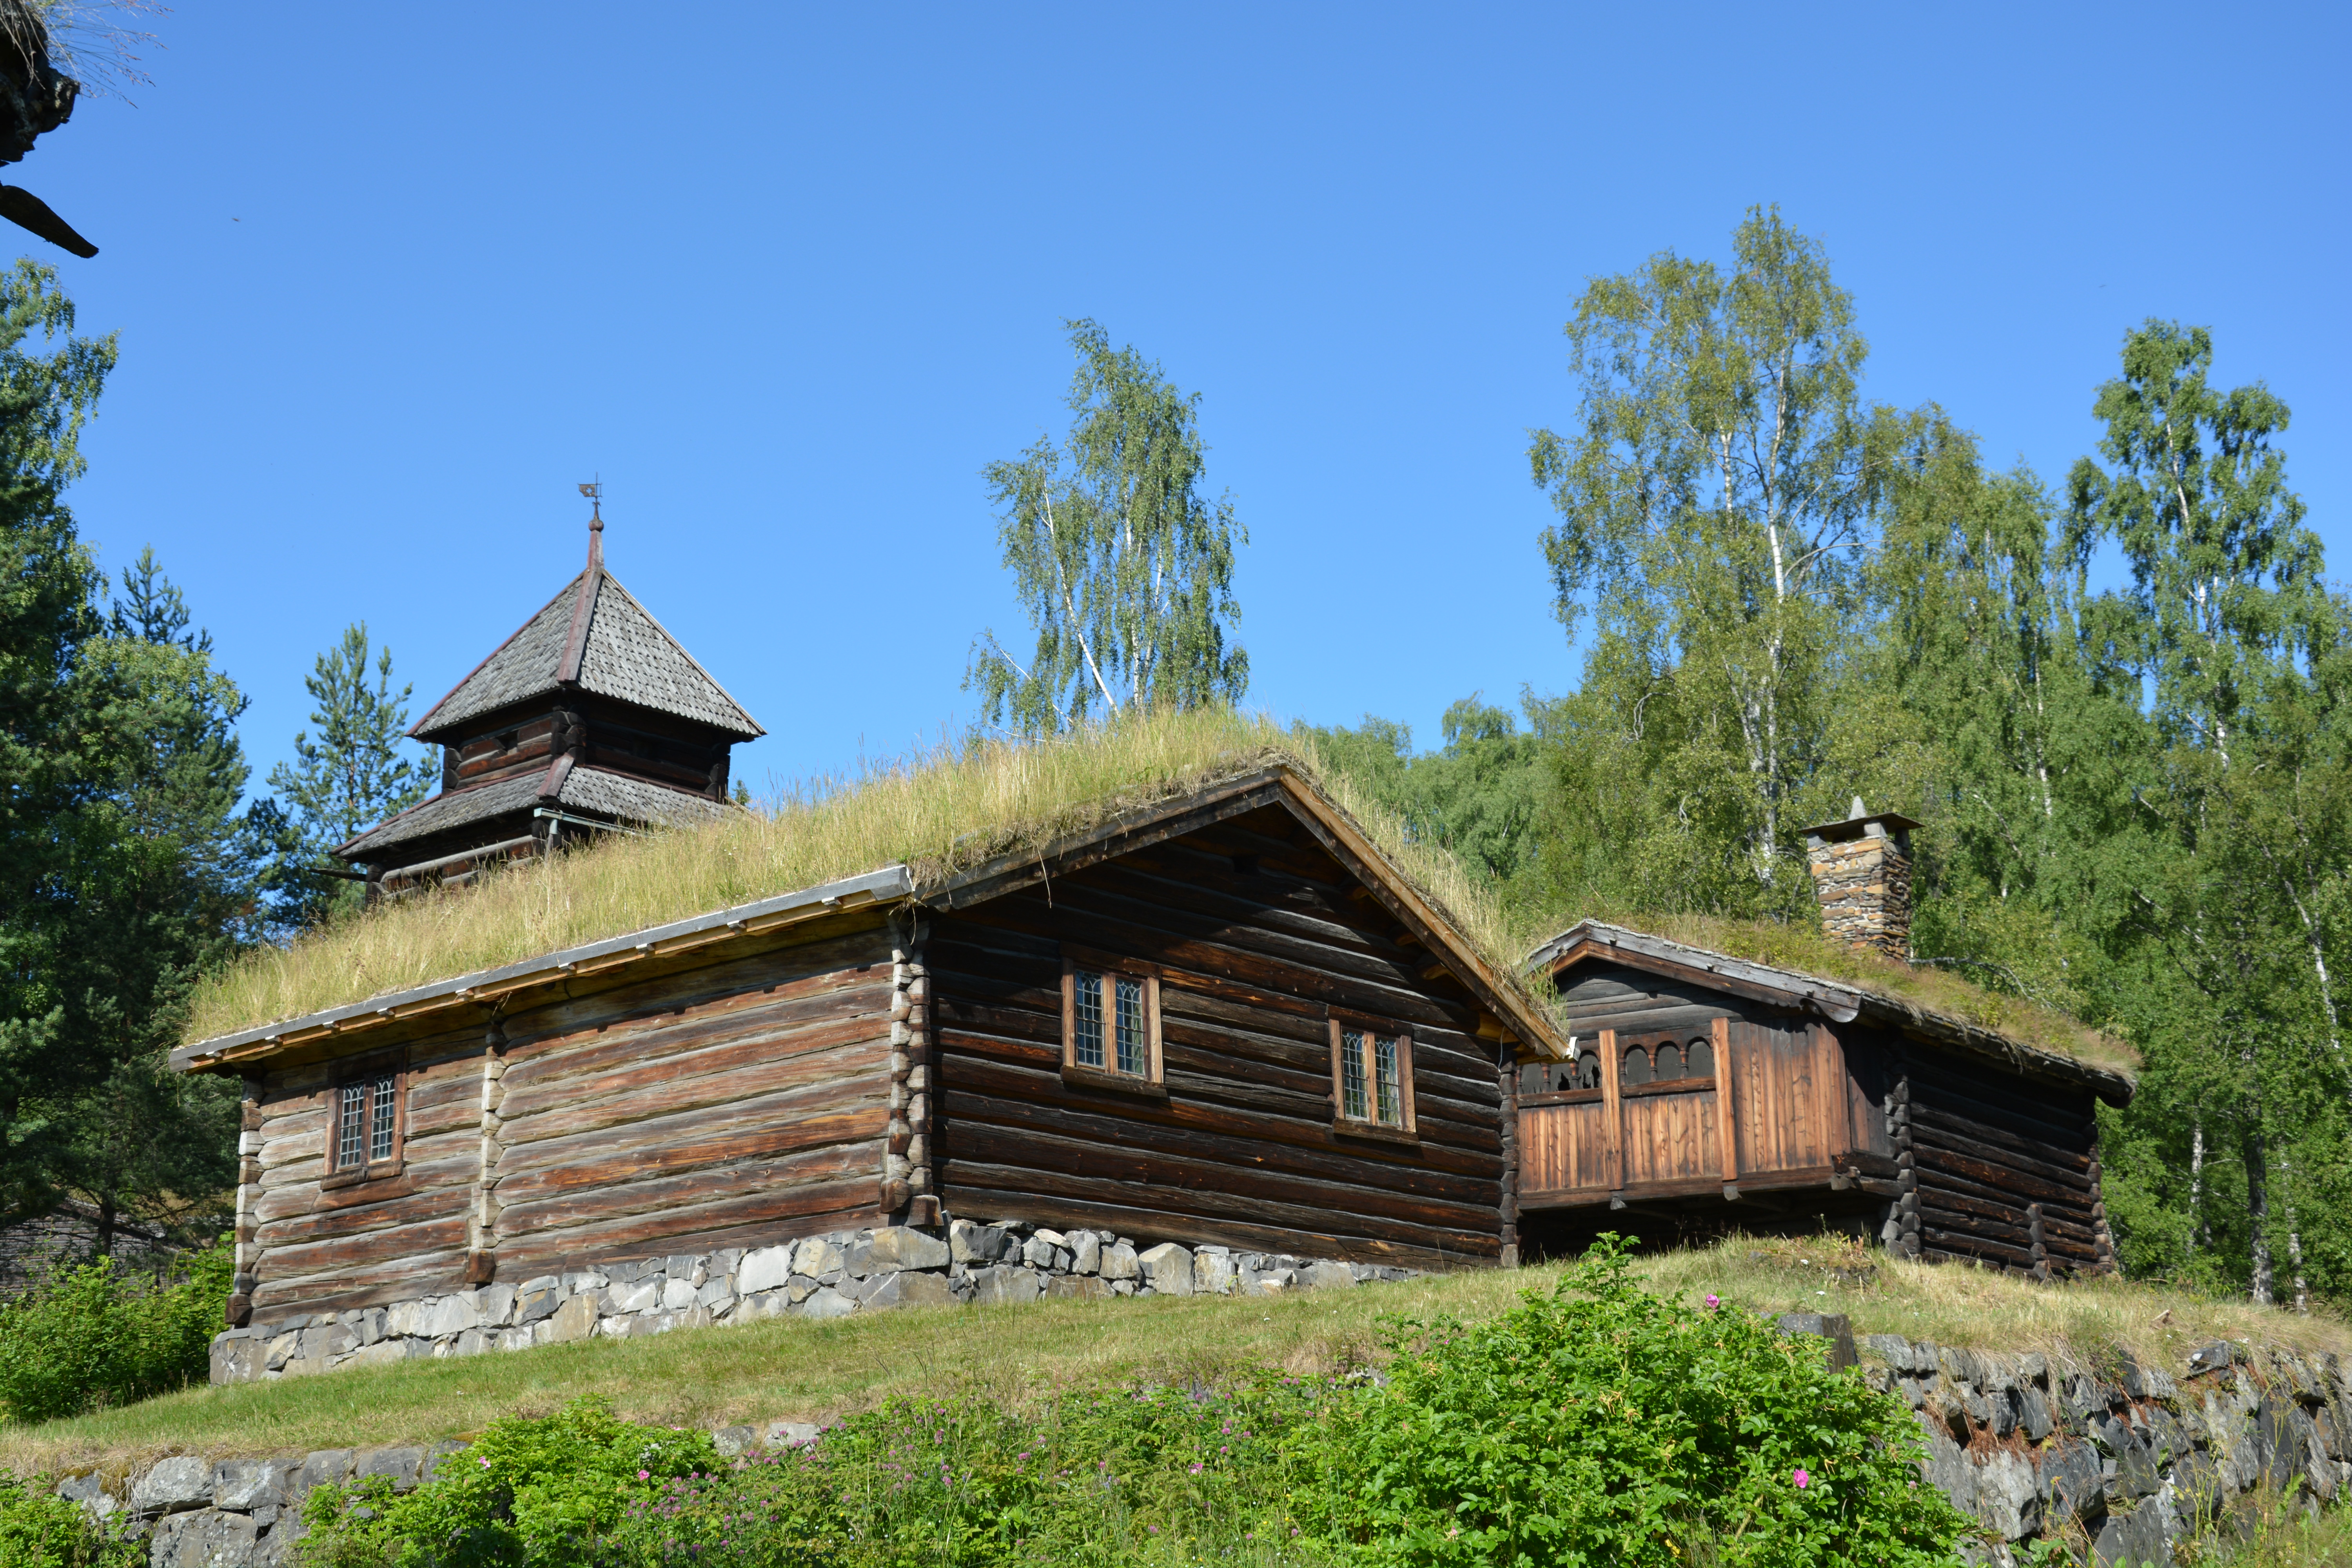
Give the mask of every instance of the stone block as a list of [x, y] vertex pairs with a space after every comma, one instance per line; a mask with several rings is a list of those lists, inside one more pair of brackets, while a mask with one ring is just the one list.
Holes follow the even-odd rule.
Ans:
[[793, 1309], [798, 1315], [808, 1318], [827, 1319], [845, 1316], [857, 1310], [856, 1302], [831, 1287], [819, 1287]]
[[862, 1304], [868, 1310], [884, 1310], [898, 1307], [923, 1306], [945, 1306], [956, 1304], [947, 1275], [939, 1272], [906, 1270], [885, 1277], [881, 1284], [866, 1295]]
[[347, 1366], [384, 1364], [408, 1359], [422, 1342], [402, 1339], [383, 1339], [373, 1344], [363, 1346], [345, 1359], [341, 1364]]
[[483, 1326], [492, 1328], [507, 1326], [512, 1319], [514, 1307], [520, 1293], [513, 1285], [491, 1284], [475, 1292], [475, 1300], [480, 1313]]
[[1298, 1283], [1303, 1287], [1318, 1289], [1349, 1287], [1354, 1282], [1346, 1264], [1326, 1260], [1313, 1262], [1298, 1271]]
[[1883, 1359], [1890, 1369], [1898, 1373], [1910, 1373], [1914, 1366], [1910, 1342], [1901, 1336], [1890, 1334], [1875, 1334], [1864, 1337], [1862, 1344]]
[[1042, 1280], [1034, 1270], [1010, 1265], [998, 1265], [974, 1270], [971, 1277], [973, 1284], [972, 1304], [982, 1306], [1019, 1304], [1037, 1300], [1042, 1293]]
[[518, 1325], [526, 1326], [535, 1324], [553, 1315], [566, 1299], [557, 1289], [551, 1288], [533, 1290], [526, 1289], [519, 1298], [513, 1319]]
[[738, 1425], [719, 1429], [712, 1434], [714, 1447], [721, 1457], [730, 1458], [740, 1457], [751, 1447], [756, 1438], [752, 1426]]
[[1927, 1481], [1944, 1492], [1962, 1513], [1975, 1513], [1977, 1468], [1969, 1463], [1966, 1450], [1932, 1426], [1926, 1430], [1928, 1458], [1923, 1468]]
[[469, 1447], [467, 1443], [453, 1439], [443, 1439], [427, 1446], [419, 1470], [420, 1482], [431, 1481], [438, 1478], [457, 1456], [464, 1454]]
[[115, 1490], [110, 1490], [107, 1473], [94, 1470], [62, 1478], [56, 1485], [56, 1495], [82, 1504], [86, 1511], [95, 1518], [103, 1519], [121, 1510], [122, 1504]]
[[668, 1278], [663, 1288], [660, 1303], [662, 1310], [667, 1312], [683, 1311], [695, 1304], [698, 1288], [688, 1279], [673, 1276]]
[[1192, 1289], [1192, 1256], [1188, 1249], [1173, 1242], [1163, 1242], [1139, 1254], [1136, 1260], [1140, 1282], [1160, 1295], [1191, 1295]]
[[1231, 1255], [1221, 1250], [1213, 1254], [1205, 1249], [1195, 1253], [1192, 1262], [1192, 1286], [1194, 1293], [1222, 1295], [1234, 1293], [1238, 1279], [1234, 1260]]
[[387, 1309], [385, 1313], [384, 1332], [387, 1337], [405, 1337], [422, 1334], [425, 1331], [424, 1326], [430, 1318], [430, 1304], [425, 1299], [397, 1303]]
[[254, 1561], [259, 1529], [250, 1515], [208, 1508], [173, 1515], [158, 1525], [150, 1546], [148, 1559], [151, 1568], [248, 1568]]
[[356, 1450], [345, 1449], [314, 1451], [309, 1454], [294, 1474], [289, 1484], [289, 1502], [298, 1501], [317, 1486], [342, 1483], [351, 1477]]
[[1286, 1268], [1254, 1270], [1244, 1276], [1240, 1289], [1247, 1294], [1276, 1294], [1297, 1288], [1297, 1279], [1296, 1269]]
[[299, 1331], [289, 1331], [277, 1333], [268, 1342], [263, 1363], [266, 1370], [277, 1372], [299, 1354], [301, 1334]]
[[1111, 1283], [1095, 1275], [1077, 1274], [1056, 1276], [1046, 1280], [1044, 1294], [1047, 1300], [1109, 1300], [1114, 1294]]
[[472, 1291], [451, 1294], [441, 1299], [419, 1331], [423, 1336], [436, 1339], [455, 1336], [483, 1325], [483, 1313]]
[[605, 1274], [597, 1270], [566, 1272], [562, 1277], [562, 1290], [568, 1295], [588, 1290], [603, 1290], [614, 1281]]
[[845, 1263], [845, 1251], [836, 1237], [822, 1237], [804, 1239], [798, 1244], [793, 1254], [793, 1272], [815, 1278], [843, 1272]]
[[518, 1288], [520, 1294], [526, 1296], [561, 1289], [564, 1278], [559, 1274], [549, 1274], [531, 1278], [521, 1282]]
[[725, 1276], [716, 1276], [709, 1279], [696, 1291], [692, 1304], [715, 1312], [722, 1309], [731, 1306], [736, 1298], [734, 1287], [730, 1278]]
[[754, 1250], [745, 1254], [737, 1273], [735, 1289], [740, 1295], [749, 1296], [782, 1287], [793, 1274], [794, 1247], [788, 1244]]
[[1062, 1251], [1054, 1241], [1047, 1238], [1057, 1233], [1041, 1232], [1026, 1239], [1021, 1250], [1021, 1260], [1030, 1268], [1047, 1272], [1055, 1271], [1058, 1254]]
[[1102, 1277], [1111, 1279], [1133, 1281], [1139, 1278], [1139, 1265], [1137, 1254], [1132, 1245], [1120, 1239], [1104, 1247], [1100, 1253], [1100, 1272]]
[[2005, 1542], [2014, 1542], [2039, 1531], [2042, 1509], [2032, 1461], [2013, 1450], [1996, 1450], [1976, 1468], [1977, 1517]]
[[1002, 1226], [985, 1226], [968, 1220], [957, 1220], [950, 1223], [949, 1241], [951, 1261], [978, 1265], [994, 1262], [1003, 1258], [1009, 1247], [1015, 1245], [1013, 1237]]
[[542, 1326], [548, 1330], [548, 1341], [554, 1342], [584, 1340], [594, 1332], [599, 1315], [599, 1296], [592, 1293], [583, 1293], [569, 1298]]
[[258, 1378], [264, 1369], [267, 1347], [265, 1342], [249, 1337], [232, 1340], [225, 1336], [214, 1341], [211, 1350], [209, 1379], [215, 1385], [248, 1382]]
[[202, 1508], [212, 1500], [215, 1465], [209, 1460], [196, 1456], [173, 1456], [160, 1461], [135, 1479], [131, 1489], [131, 1507], [133, 1512], [147, 1516]]
[[425, 1452], [421, 1447], [391, 1447], [363, 1451], [357, 1455], [354, 1463], [354, 1477], [360, 1479], [379, 1476], [389, 1478], [396, 1493], [404, 1493], [415, 1489]]
[[803, 1447], [818, 1440], [823, 1430], [814, 1423], [785, 1421], [770, 1423], [765, 1435], [769, 1446]]
[[2055, 1427], [2046, 1397], [2040, 1388], [2029, 1383], [2021, 1393], [2019, 1417], [2030, 1439], [2038, 1443], [2048, 1437]]
[[284, 1461], [270, 1459], [236, 1459], [220, 1461], [215, 1468], [212, 1500], [217, 1508], [248, 1512], [262, 1506], [279, 1505], [287, 1501], [288, 1481], [292, 1466]]
[[683, 1281], [691, 1288], [697, 1288], [707, 1279], [706, 1260], [702, 1255], [672, 1255], [662, 1261], [663, 1269], [667, 1280], [674, 1282]]
[[2101, 1568], [2116, 1565], [2137, 1568], [2140, 1565], [2172, 1561], [2163, 1527], [2170, 1510], [2156, 1505], [2144, 1505], [2122, 1515], [2111, 1516], [2094, 1542], [2092, 1561]]
[[477, 1328], [467, 1330], [457, 1336], [452, 1347], [452, 1353], [461, 1356], [469, 1356], [483, 1353], [489, 1346], [489, 1334], [497, 1331]]
[[2105, 1510], [2102, 1468], [2098, 1455], [2086, 1444], [2075, 1442], [2055, 1445], [2041, 1452], [2039, 1489], [2045, 1517], [2056, 1524], [2076, 1520], [2095, 1520]]
[[1092, 1230], [1079, 1230], [1069, 1234], [1068, 1244], [1072, 1253], [1071, 1272], [1081, 1275], [1094, 1275], [1099, 1272], [1102, 1250], [1106, 1238]]
[[884, 1227], [874, 1232], [867, 1245], [871, 1271], [944, 1269], [950, 1266], [953, 1251], [949, 1243], [909, 1226]]
[[784, 1293], [790, 1301], [796, 1304], [822, 1287], [824, 1282], [814, 1278], [795, 1273], [788, 1281]]
[[658, 1310], [664, 1283], [661, 1279], [614, 1284], [603, 1293], [603, 1308], [605, 1315], [621, 1316]]

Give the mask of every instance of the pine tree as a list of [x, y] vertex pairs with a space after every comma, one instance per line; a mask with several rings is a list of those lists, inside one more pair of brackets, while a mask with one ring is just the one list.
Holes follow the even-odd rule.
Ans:
[[364, 621], [350, 626], [336, 645], [320, 655], [304, 685], [316, 704], [310, 718], [317, 732], [297, 731], [293, 763], [274, 764], [268, 784], [288, 806], [293, 848], [281, 859], [283, 893], [294, 921], [307, 924], [357, 906], [360, 898], [352, 885], [306, 874], [330, 865], [330, 853], [366, 829], [424, 798], [430, 787], [425, 761], [404, 751], [411, 686], [392, 689], [392, 654], [388, 647], [373, 650], [371, 682], [371, 643]]

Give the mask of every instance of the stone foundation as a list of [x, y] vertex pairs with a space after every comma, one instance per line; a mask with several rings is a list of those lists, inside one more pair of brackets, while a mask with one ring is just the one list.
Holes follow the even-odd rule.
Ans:
[[1131, 1296], [1258, 1293], [1410, 1278], [1414, 1270], [1170, 1242], [1150, 1245], [1099, 1230], [1055, 1231], [1016, 1220], [984, 1226], [958, 1218], [944, 1230], [896, 1226], [814, 1237], [763, 1248], [657, 1258], [474, 1288], [377, 1307], [306, 1315], [225, 1331], [211, 1345], [211, 1382], [239, 1383], [431, 1356], [467, 1355], [600, 1336], [619, 1338], [782, 1316], [830, 1318], [908, 1305], [1010, 1304], [1045, 1299], [1108, 1299]]

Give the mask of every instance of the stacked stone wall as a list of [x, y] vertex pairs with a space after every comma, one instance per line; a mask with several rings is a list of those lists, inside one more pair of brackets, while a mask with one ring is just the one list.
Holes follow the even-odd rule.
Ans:
[[1019, 1220], [983, 1225], [959, 1218], [942, 1229], [892, 1226], [815, 1236], [767, 1247], [655, 1258], [425, 1296], [384, 1306], [303, 1315], [223, 1332], [212, 1343], [210, 1374], [214, 1384], [243, 1383], [425, 1357], [469, 1355], [595, 1337], [622, 1338], [788, 1316], [824, 1319], [909, 1305], [1013, 1304], [1045, 1299], [1110, 1299], [1131, 1296], [1262, 1293], [1410, 1278], [1414, 1270], [1205, 1246], [1152, 1245], [1101, 1230], [1060, 1232]]
[[1929, 1446], [1926, 1477], [1986, 1528], [1988, 1540], [1971, 1552], [1976, 1561], [2021, 1562], [2023, 1543], [2043, 1537], [2066, 1541], [2101, 1564], [2172, 1562], [2176, 1546], [2212, 1528], [2231, 1503], [2258, 1488], [2331, 1503], [2352, 1479], [2352, 1384], [2334, 1354], [2315, 1362], [2286, 1352], [2252, 1353], [2223, 1342], [2190, 1356], [2183, 1377], [2124, 1362], [2107, 1374], [2056, 1368], [2041, 1353], [2001, 1355], [1881, 1335], [1861, 1342], [1885, 1364], [1864, 1370], [1872, 1386], [1899, 1394], [1915, 1412]]

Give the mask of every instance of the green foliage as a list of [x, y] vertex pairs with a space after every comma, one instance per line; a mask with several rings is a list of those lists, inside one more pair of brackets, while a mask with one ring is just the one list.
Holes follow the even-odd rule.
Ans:
[[357, 909], [361, 898], [354, 884], [302, 876], [303, 868], [331, 865], [331, 852], [375, 824], [425, 797], [432, 785], [423, 759], [404, 750], [412, 686], [391, 690], [392, 654], [388, 647], [374, 649], [371, 679], [371, 644], [364, 621], [349, 626], [337, 644], [317, 657], [313, 672], [303, 681], [315, 704], [310, 719], [318, 732], [297, 731], [293, 761], [274, 765], [267, 782], [290, 808], [290, 835], [280, 869], [294, 921], [307, 924]]
[[1367, 1563], [1463, 1565], [1619, 1564], [1929, 1565], [1948, 1562], [1967, 1522], [1937, 1490], [1918, 1484], [1919, 1431], [1902, 1404], [1827, 1367], [1819, 1349], [1737, 1309], [1656, 1297], [1639, 1289], [1620, 1238], [1607, 1236], [1550, 1297], [1529, 1290], [1522, 1306], [1487, 1324], [1398, 1322], [1391, 1384], [1381, 1397], [1335, 1405], [1326, 1427], [1322, 1527]]
[[1580, 690], [1560, 706], [1562, 841], [1553, 847], [1555, 879], [1573, 896], [1596, 905], [1742, 915], [1800, 912], [1811, 895], [1790, 833], [1830, 805], [1816, 786], [1830, 740], [1832, 693], [1892, 472], [1934, 419], [1862, 405], [1858, 382], [1867, 349], [1819, 243], [1790, 230], [1774, 210], [1754, 209], [1735, 233], [1733, 268], [1661, 252], [1636, 273], [1592, 280], [1567, 327], [1581, 395], [1577, 421], [1566, 434], [1538, 430], [1528, 452], [1535, 483], [1549, 491], [1559, 520], [1541, 538], [1560, 617], [1572, 633], [1589, 598], [1597, 626]]
[[[1356, 729], [1301, 727], [1330, 766], [1351, 776], [1375, 802], [1395, 813], [1415, 840], [1444, 848], [1474, 872], [1509, 889], [1536, 864], [1546, 805], [1549, 761], [1539, 732], [1521, 732], [1509, 710], [1484, 703], [1479, 692], [1451, 704], [1442, 717], [1443, 749], [1415, 755], [1409, 727], [1370, 715]], [[1541, 716], [1543, 706], [1530, 696], [1523, 700], [1530, 716]]]
[[1035, 652], [1024, 666], [988, 631], [976, 640], [964, 686], [978, 689], [986, 721], [1029, 733], [1052, 733], [1130, 707], [1238, 701], [1248, 682], [1247, 653], [1227, 646], [1228, 628], [1240, 616], [1230, 588], [1237, 547], [1248, 542], [1228, 499], [1208, 500], [1200, 491], [1206, 453], [1195, 426], [1199, 395], [1182, 395], [1130, 346], [1115, 352], [1096, 322], [1066, 322], [1079, 363], [1067, 400], [1075, 421], [1060, 448], [1045, 438], [1015, 460], [992, 463], [984, 470], [1000, 519], [1005, 565], [1015, 573], [1020, 601], [1038, 632]]
[[405, 1497], [394, 1499], [384, 1478], [314, 1489], [305, 1500], [303, 1517], [310, 1533], [299, 1546], [305, 1568], [423, 1567], [462, 1568], [495, 1564], [571, 1564], [594, 1559], [626, 1515], [651, 1501], [671, 1479], [712, 1471], [719, 1462], [708, 1434], [636, 1425], [614, 1416], [607, 1401], [593, 1397], [573, 1401], [551, 1416], [496, 1421], [468, 1449], [444, 1461], [439, 1478]]
[[625, 1568], [689, 1562], [709, 1564], [961, 1565], [1184, 1560], [1233, 1548], [1269, 1563], [1294, 1533], [1282, 1521], [1288, 1434], [1315, 1405], [1318, 1386], [1272, 1376], [1234, 1394], [1171, 1390], [1073, 1394], [1028, 1416], [976, 1399], [899, 1400], [835, 1426], [815, 1446], [719, 1466], [704, 1436], [616, 1422], [599, 1402], [579, 1401], [551, 1417], [500, 1421], [411, 1496], [394, 1499], [383, 1480], [314, 1491], [305, 1506], [304, 1568], [552, 1568], [586, 1563]]
[[207, 1375], [210, 1340], [218, 1330], [233, 1268], [233, 1251], [226, 1241], [178, 1259], [184, 1277], [161, 1288], [144, 1277], [118, 1272], [108, 1260], [61, 1268], [15, 1302], [0, 1309], [0, 1415], [16, 1422], [40, 1421], [130, 1403], [203, 1381]]
[[14, 1568], [143, 1568], [148, 1557], [142, 1543], [123, 1532], [110, 1531], [92, 1521], [79, 1502], [58, 1497], [37, 1479], [29, 1484], [0, 1470], [0, 1563]]

